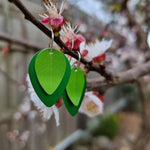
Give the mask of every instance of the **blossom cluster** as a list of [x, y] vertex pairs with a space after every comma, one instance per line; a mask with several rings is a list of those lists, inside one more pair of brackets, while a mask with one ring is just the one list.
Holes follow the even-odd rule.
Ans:
[[61, 15], [63, 11], [64, 1], [62, 3], [59, 12], [57, 9], [55, 5], [49, 0], [50, 1], [44, 0], [46, 1], [42, 4], [45, 6], [46, 10], [46, 12], [42, 14], [40, 14], [38, 15], [42, 17], [42, 23], [47, 24], [48, 24], [53, 27], [57, 27], [62, 26], [65, 22], [64, 17]]
[[42, 17], [42, 23], [47, 24], [52, 28], [54, 32], [58, 31], [59, 33], [59, 34], [55, 34], [58, 35], [60, 34], [62, 40], [71, 50], [75, 50], [75, 51], [80, 49], [82, 56], [86, 58], [87, 60], [92, 61], [96, 63], [100, 63], [105, 60], [106, 54], [105, 56], [105, 51], [108, 50], [112, 43], [112, 40], [109, 40], [97, 41], [94, 43], [86, 45], [85, 38], [80, 34], [78, 34], [79, 30], [78, 26], [71, 26], [71, 24], [69, 22], [65, 21], [64, 16], [63, 18], [62, 13], [64, 9], [64, 0], [62, 3], [59, 10], [57, 8], [54, 3], [50, 0], [44, 0], [46, 1], [42, 4], [45, 6], [46, 10], [43, 14], [39, 14], [40, 17]]

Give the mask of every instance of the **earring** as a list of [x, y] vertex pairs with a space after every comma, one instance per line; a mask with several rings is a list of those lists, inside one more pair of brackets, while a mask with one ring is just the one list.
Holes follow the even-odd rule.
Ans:
[[80, 59], [81, 59], [81, 55], [78, 51], [79, 59], [77, 65], [75, 66], [71, 69], [71, 73], [70, 78], [65, 90], [62, 95], [64, 103], [69, 113], [73, 116], [75, 116], [77, 113], [80, 107], [85, 94], [86, 88], [86, 78], [83, 72], [79, 67]]
[[66, 56], [61, 52], [56, 49], [53, 48], [54, 33], [52, 36], [52, 41], [49, 47], [50, 48], [44, 49], [36, 53], [31, 60], [30, 64], [29, 65], [29, 71], [28, 69], [30, 79], [34, 89], [36, 93], [41, 100], [46, 106], [50, 107], [55, 104], [60, 97], [64, 91], [67, 85], [71, 73], [71, 69], [70, 64]]

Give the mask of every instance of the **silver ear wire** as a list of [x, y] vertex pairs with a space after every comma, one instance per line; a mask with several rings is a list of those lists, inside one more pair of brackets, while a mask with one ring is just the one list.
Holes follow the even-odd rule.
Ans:
[[77, 67], [78, 69], [81, 59], [81, 55], [79, 51], [78, 52], [78, 60]]
[[53, 54], [53, 48], [54, 36], [53, 30], [51, 28], [52, 38], [50, 40], [49, 46], [50, 50], [50, 54]]
[[78, 62], [75, 66], [77, 71], [77, 68], [79, 68], [79, 66], [81, 59], [81, 55], [79, 51], [78, 54]]

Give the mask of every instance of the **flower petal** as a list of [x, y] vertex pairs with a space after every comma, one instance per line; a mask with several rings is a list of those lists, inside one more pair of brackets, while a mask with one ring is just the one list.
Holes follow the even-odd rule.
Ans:
[[42, 19], [42, 23], [47, 24], [50, 22], [50, 17], [45, 17]]
[[40, 112], [43, 113], [43, 119], [45, 120], [49, 120], [53, 114], [55, 115], [56, 123], [57, 126], [59, 126], [59, 112], [56, 106], [54, 104], [52, 107], [48, 107], [44, 105], [35, 92], [30, 81], [29, 76], [28, 74], [26, 78], [26, 79], [28, 87], [29, 88], [28, 91], [30, 95], [30, 98], [31, 100]]
[[51, 20], [51, 25], [55, 27], [62, 26], [65, 22], [63, 16], [59, 16], [57, 17], [56, 17], [52, 19]]
[[55, 105], [51, 107], [53, 107], [53, 112], [55, 116], [56, 124], [56, 126], [59, 126], [60, 125], [59, 120], [59, 112], [56, 106]]
[[80, 34], [76, 34], [78, 35], [75, 35], [74, 45], [73, 49], [79, 49], [81, 42], [85, 41], [84, 37]]
[[99, 63], [105, 60], [106, 59], [106, 55], [107, 54], [103, 53], [98, 56], [93, 58], [93, 62], [98, 63]]

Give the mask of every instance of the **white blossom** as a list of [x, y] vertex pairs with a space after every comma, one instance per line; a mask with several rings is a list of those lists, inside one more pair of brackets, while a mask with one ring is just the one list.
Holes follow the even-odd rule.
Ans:
[[[84, 42], [83, 41], [80, 45], [80, 51], [83, 57], [89, 61], [92, 61], [93, 59], [94, 58], [98, 56], [99, 56], [104, 53], [109, 49], [112, 44], [113, 41], [111, 40], [104, 40], [100, 41], [96, 41], [96, 43], [87, 44]], [[86, 54], [82, 54], [85, 52], [86, 49]]]
[[86, 92], [83, 101], [79, 110], [80, 113], [83, 113], [90, 117], [94, 117], [98, 115], [103, 113], [103, 103], [101, 99], [92, 92], [94, 91], [89, 91], [91, 92]]
[[29, 76], [28, 74], [26, 80], [27, 81], [28, 89], [28, 93], [30, 94], [30, 98], [31, 100], [37, 108], [43, 115], [43, 119], [45, 120], [49, 120], [53, 114], [55, 115], [56, 125], [59, 126], [59, 112], [56, 106], [54, 105], [51, 107], [49, 107], [45, 106], [45, 105], [39, 98], [35, 92], [30, 81]]

